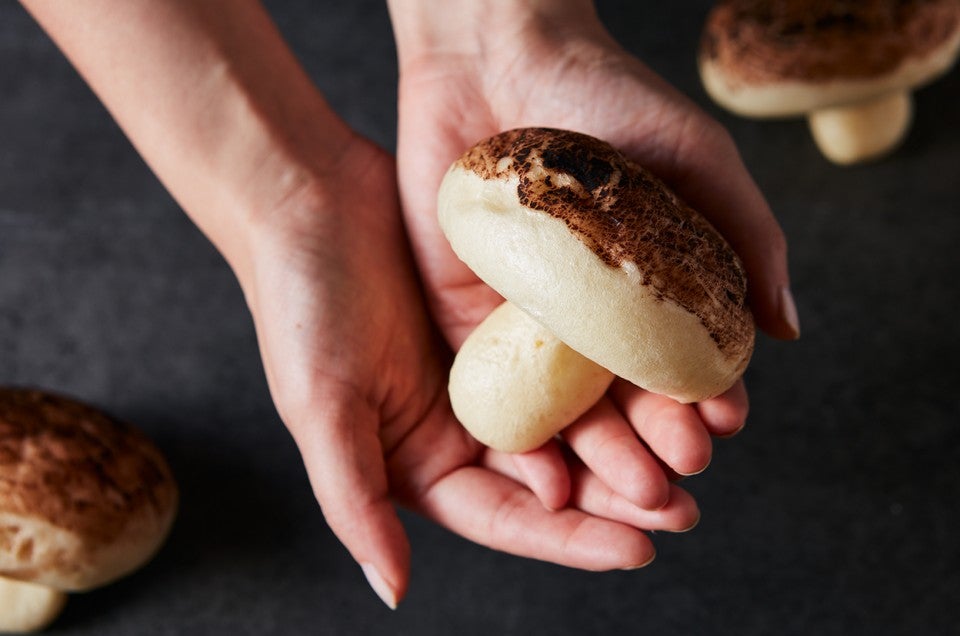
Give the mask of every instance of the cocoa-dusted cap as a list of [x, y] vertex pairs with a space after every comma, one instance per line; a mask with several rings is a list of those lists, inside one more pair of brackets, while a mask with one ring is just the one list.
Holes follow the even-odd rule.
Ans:
[[133, 571], [151, 557], [165, 539], [175, 514], [178, 494], [172, 474], [160, 451], [138, 430], [78, 401], [35, 390], [2, 388], [0, 392], [0, 576], [35, 582], [66, 590], [87, 589], [101, 585]]
[[[712, 62], [733, 80], [756, 84], [789, 80], [803, 82], [823, 82], [872, 79], [895, 73], [903, 64], [928, 58], [956, 38], [960, 25], [960, 1], [952, 0], [722, 0], [711, 12], [704, 31], [701, 47], [701, 60]], [[920, 83], [928, 78], [916, 78]]]
[[779, 117], [803, 115], [825, 108], [852, 104], [903, 93], [931, 81], [951, 68], [960, 50], [960, 0], [721, 0], [709, 15], [704, 30], [698, 63], [705, 89], [717, 103], [738, 114], [755, 117]]
[[746, 312], [746, 274], [732, 249], [707, 220], [684, 203], [657, 178], [604, 141], [574, 131], [540, 128], [526, 128], [507, 131], [478, 143], [455, 164], [485, 179], [517, 180], [517, 201], [523, 206], [558, 219], [607, 266], [618, 269], [628, 264], [640, 273], [640, 284], [659, 299], [671, 301], [697, 317], [721, 351], [732, 356], [742, 356], [753, 327]]

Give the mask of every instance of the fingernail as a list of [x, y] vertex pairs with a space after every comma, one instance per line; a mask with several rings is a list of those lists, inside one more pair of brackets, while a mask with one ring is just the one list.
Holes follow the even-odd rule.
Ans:
[[396, 610], [398, 602], [396, 593], [372, 564], [365, 563], [360, 565], [366, 578], [371, 587], [378, 596], [391, 610]]
[[698, 510], [696, 518], [692, 524], [687, 527], [680, 530], [676, 531], [676, 533], [684, 533], [689, 532], [698, 526], [701, 519], [700, 513]]
[[682, 472], [676, 471], [679, 476], [684, 477], [690, 477], [698, 475], [706, 471], [709, 467], [712, 460], [712, 456], [702, 467], [691, 472]]
[[643, 568], [647, 566], [654, 561], [656, 557], [656, 553], [654, 552], [649, 559], [645, 562], [638, 564], [625, 567], [621, 569], [625, 571], [635, 570]]
[[781, 286], [779, 289], [779, 313], [782, 320], [788, 325], [792, 332], [792, 338], [797, 339], [800, 335], [800, 327], [798, 310], [793, 296], [788, 286]]

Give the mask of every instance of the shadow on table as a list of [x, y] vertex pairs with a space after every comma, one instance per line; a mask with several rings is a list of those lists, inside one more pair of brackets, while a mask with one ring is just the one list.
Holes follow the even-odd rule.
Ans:
[[[281, 576], [284, 568], [296, 567], [296, 563], [341, 554], [341, 547], [326, 525], [311, 492], [300, 459], [282, 427], [265, 431], [263, 448], [251, 448], [249, 438], [244, 444], [209, 435], [172, 440], [155, 439], [167, 455], [179, 485], [181, 498], [178, 516], [168, 541], [153, 560], [133, 575], [99, 590], [73, 596], [53, 629], [82, 630], [94, 628], [98, 624], [117, 623], [105, 617], [132, 605], [156, 611], [158, 605], [174, 611], [203, 606], [203, 600], [178, 600], [178, 595], [228, 594], [263, 576]], [[161, 598], [154, 604], [144, 599]], [[302, 555], [306, 544], [310, 555]]]

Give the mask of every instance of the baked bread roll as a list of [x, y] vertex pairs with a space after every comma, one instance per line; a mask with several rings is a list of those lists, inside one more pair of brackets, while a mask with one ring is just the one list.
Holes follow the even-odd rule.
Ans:
[[168, 465], [158, 449], [141, 432], [75, 400], [33, 390], [1, 388], [0, 393], [0, 632], [39, 630], [55, 618], [64, 604], [66, 592], [88, 590], [111, 582], [142, 566], [162, 545], [174, 520], [179, 494]]
[[[546, 380], [519, 373], [526, 350], [547, 339], [529, 329], [496, 328], [504, 333], [497, 353], [473, 340], [492, 338], [490, 326], [481, 325], [460, 350], [451, 371], [450, 394], [455, 414], [474, 436], [495, 448], [518, 453], [540, 445], [595, 403], [614, 375], [643, 388], [688, 403], [722, 394], [742, 375], [753, 349], [754, 325], [746, 301], [746, 275], [735, 253], [707, 220], [677, 198], [663, 183], [603, 141], [578, 133], [552, 129], [532, 128], [507, 131], [477, 144], [453, 164], [442, 181], [438, 197], [439, 224], [456, 254], [483, 280], [560, 342], [609, 374], [578, 361], [579, 372], [570, 377], [550, 360], [528, 365], [532, 370], [552, 369]], [[527, 400], [508, 400], [503, 396], [528, 390], [536, 395]], [[487, 356], [482, 364], [464, 361], [464, 356]], [[551, 356], [571, 358], [561, 347], [553, 347]], [[553, 387], [560, 375], [566, 390]], [[560, 409], [553, 394], [564, 395]], [[502, 381], [514, 386], [496, 389]]]

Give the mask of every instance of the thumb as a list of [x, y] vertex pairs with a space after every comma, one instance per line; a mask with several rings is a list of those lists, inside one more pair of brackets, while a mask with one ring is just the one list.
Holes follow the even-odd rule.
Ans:
[[354, 388], [338, 385], [327, 390], [324, 399], [314, 400], [312, 408], [301, 410], [288, 424], [303, 458], [313, 490], [329, 526], [359, 564], [372, 588], [386, 605], [394, 609], [405, 594], [409, 579], [410, 561], [410, 546], [403, 526], [390, 499], [388, 483], [381, 444], [378, 436], [379, 422], [377, 413]]

